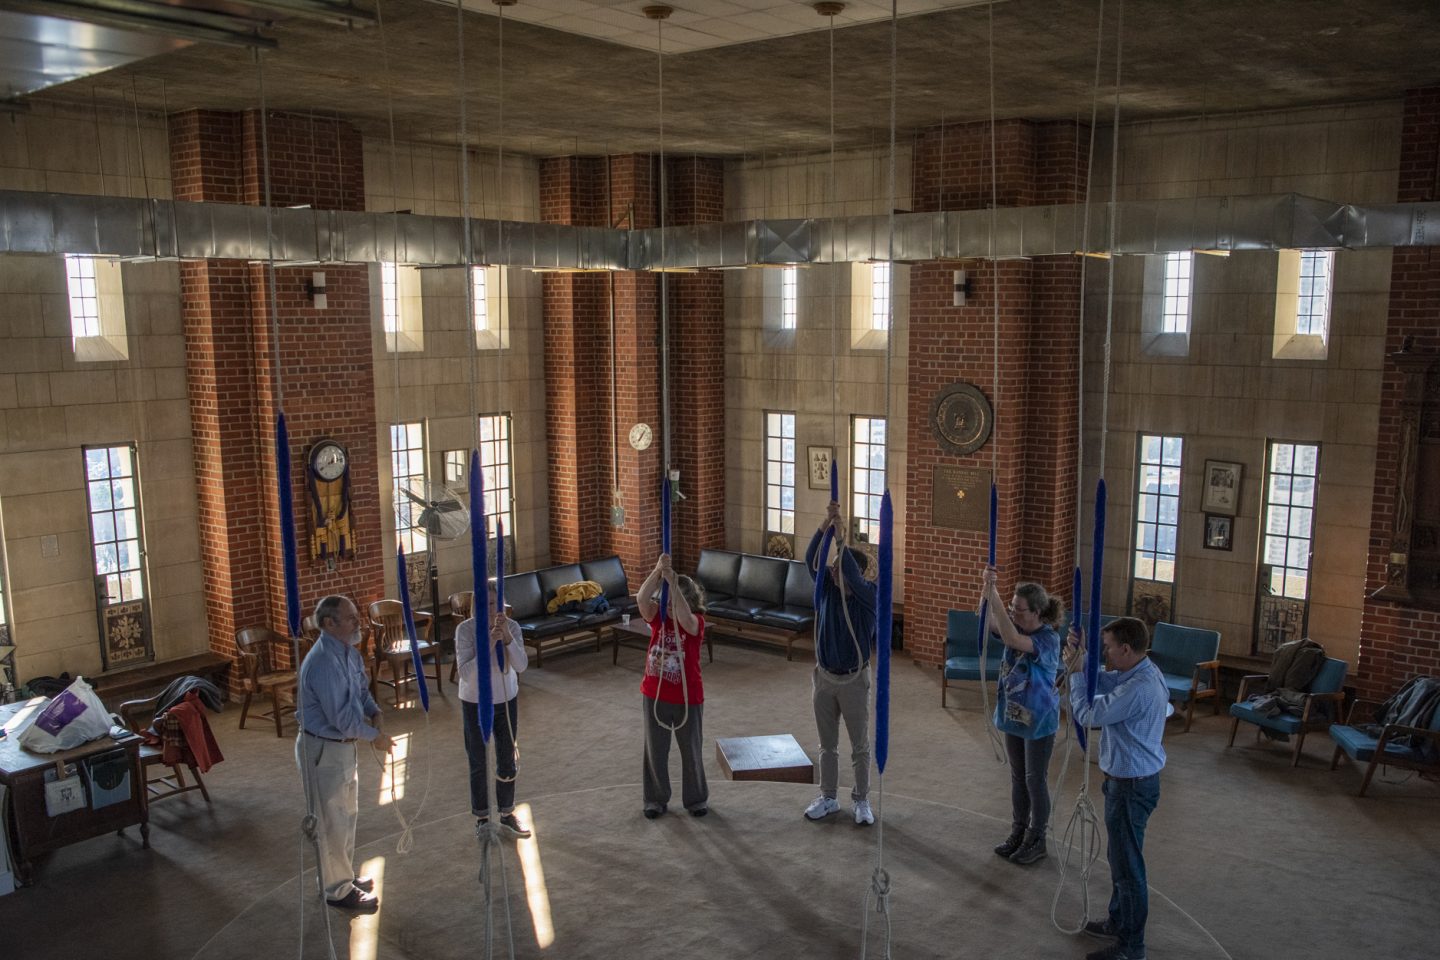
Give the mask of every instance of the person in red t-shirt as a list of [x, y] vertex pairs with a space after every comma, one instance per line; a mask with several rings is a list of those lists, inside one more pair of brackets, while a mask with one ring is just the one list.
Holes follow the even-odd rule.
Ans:
[[[696, 818], [708, 813], [708, 786], [703, 765], [702, 738], [703, 693], [700, 653], [705, 629], [703, 589], [690, 577], [674, 574], [669, 554], [662, 554], [637, 594], [639, 614], [650, 624], [652, 632], [641, 687], [645, 737], [643, 773], [644, 816], [655, 819], [665, 812], [671, 795], [668, 762], [671, 733], [678, 744], [682, 768], [682, 798], [685, 808]], [[659, 597], [662, 580], [669, 585], [669, 613], [664, 619], [660, 618]]]

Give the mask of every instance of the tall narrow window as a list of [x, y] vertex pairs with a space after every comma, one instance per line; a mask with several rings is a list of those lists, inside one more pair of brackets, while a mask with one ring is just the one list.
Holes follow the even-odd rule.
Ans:
[[121, 266], [117, 261], [77, 255], [66, 255], [64, 259], [74, 355], [77, 360], [89, 362], [125, 360], [129, 354], [126, 335], [123, 284]]
[[88, 447], [84, 449], [87, 477], [90, 523], [96, 577], [103, 578], [103, 592], [109, 604], [144, 599], [146, 592], [142, 558], [143, 550], [134, 450], [131, 445], [107, 447]]
[[1314, 336], [1327, 340], [1330, 316], [1333, 281], [1334, 251], [1305, 250], [1301, 251], [1299, 266], [1299, 288], [1296, 315], [1296, 334]]
[[488, 332], [490, 328], [490, 319], [488, 305], [488, 295], [487, 268], [483, 266], [471, 266], [470, 271], [471, 275], [474, 331], [478, 334]]
[[380, 265], [382, 292], [382, 304], [384, 332], [392, 337], [400, 332], [401, 327], [399, 297], [398, 269], [395, 263], [382, 261]]
[[857, 416], [852, 418], [852, 523], [855, 540], [878, 544], [880, 507], [885, 485], [886, 441], [886, 422], [884, 418]]
[[765, 465], [766, 541], [773, 534], [794, 535], [795, 528], [795, 414], [791, 412], [766, 412]]
[[418, 525], [425, 499], [426, 464], [423, 421], [391, 424], [390, 431], [393, 498], [397, 536], [407, 554], [427, 549], [428, 539], [425, 530]]
[[1133, 558], [1133, 575], [1136, 579], [1171, 583], [1175, 581], [1178, 534], [1183, 441], [1182, 437], [1142, 434], [1139, 441], [1136, 501], [1136, 533]]
[[871, 330], [883, 331], [889, 329], [890, 306], [892, 287], [892, 264], [888, 262], [872, 263], [871, 286]]
[[1165, 266], [1162, 333], [1189, 333], [1193, 276], [1193, 253], [1189, 251], [1166, 253]]
[[1263, 537], [1262, 563], [1268, 568], [1268, 580], [1262, 584], [1272, 596], [1308, 601], [1309, 572], [1314, 525], [1314, 512], [1318, 475], [1319, 445], [1271, 441], [1268, 450]]
[[496, 520], [504, 520], [507, 537], [514, 534], [514, 515], [510, 415], [503, 413], [479, 416], [479, 458], [484, 487], [484, 513], [489, 537], [494, 538], [497, 532]]
[[792, 330], [796, 329], [798, 316], [798, 268], [794, 266], [784, 267], [781, 273], [781, 329]]

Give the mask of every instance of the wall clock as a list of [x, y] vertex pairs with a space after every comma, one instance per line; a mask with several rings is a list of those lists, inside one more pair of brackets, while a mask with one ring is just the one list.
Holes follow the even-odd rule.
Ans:
[[628, 437], [630, 444], [635, 451], [643, 451], [649, 448], [653, 441], [653, 432], [650, 426], [642, 422], [636, 424], [630, 429]]
[[964, 456], [976, 452], [987, 443], [993, 427], [993, 411], [988, 400], [977, 387], [969, 383], [957, 382], [944, 387], [936, 394], [931, 407], [931, 429], [942, 448], [953, 454]]
[[307, 482], [313, 529], [311, 541], [312, 559], [323, 559], [332, 567], [336, 558], [351, 555], [353, 547], [350, 520], [350, 460], [347, 449], [341, 443], [329, 438], [323, 438], [312, 444], [307, 461]]

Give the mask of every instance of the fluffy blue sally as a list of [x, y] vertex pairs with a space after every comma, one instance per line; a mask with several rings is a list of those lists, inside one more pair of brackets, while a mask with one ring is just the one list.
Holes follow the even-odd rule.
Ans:
[[[988, 565], [993, 568], [996, 562], [996, 549], [998, 518], [998, 489], [993, 480], [990, 490], [989, 516]], [[985, 654], [986, 639], [989, 632], [987, 627], [988, 597], [982, 596], [979, 615], [980, 629], [977, 641], [977, 655], [983, 658]]]
[[489, 658], [478, 656], [483, 637], [488, 637], [488, 630], [482, 630], [484, 619], [490, 610], [484, 513], [484, 488], [478, 451], [472, 448], [469, 467], [470, 527], [473, 590], [471, 609], [475, 623], [477, 655], [476, 659], [478, 684], [477, 697], [477, 718], [483, 741], [490, 740], [493, 726], [493, 702]]
[[287, 423], [283, 410], [276, 416], [275, 443], [277, 470], [277, 490], [280, 515], [287, 622], [291, 636], [300, 637], [302, 632], [302, 615], [298, 577], [298, 558], [293, 509], [293, 496], [291, 486], [291, 464]]
[[888, 753], [889, 705], [893, 600], [893, 510], [890, 492], [887, 487], [882, 497], [879, 522], [880, 528], [878, 551], [877, 600], [876, 745], [876, 759], [879, 772], [883, 775]]
[[[814, 586], [813, 606], [816, 611], [823, 609], [823, 580], [834, 535], [833, 526], [826, 525], [819, 552], [817, 556], [817, 567]], [[836, 466], [832, 459], [830, 474], [830, 482], [831, 502], [838, 503], [838, 474]]]
[[408, 586], [407, 567], [403, 545], [397, 544], [396, 563], [396, 574], [399, 587], [405, 629], [408, 640], [422, 707], [428, 714], [429, 704], [429, 694], [419, 648]]
[[[495, 611], [497, 615], [503, 614], [505, 609], [504, 592], [505, 565], [504, 532], [503, 520], [497, 519], [496, 578], [496, 592]], [[494, 643], [497, 670], [504, 666], [503, 651], [505, 640]]]
[[1088, 702], [1095, 698], [1100, 665], [1100, 616], [1107, 491], [1103, 477], [1098, 481], [1095, 506], [1090, 600], [1089, 623], [1085, 670], [1086, 692]]
[[[1084, 639], [1085, 631], [1082, 620], [1082, 574], [1081, 569], [1078, 565], [1074, 571], [1073, 580], [1071, 618], [1072, 628]], [[1087, 736], [1083, 725], [1071, 715], [1078, 742], [1083, 752], [1087, 748]]]
[[[671, 486], [668, 476], [662, 481], [662, 521], [661, 528], [662, 552], [668, 555], [671, 549]], [[662, 580], [659, 613], [662, 624], [666, 619], [669, 612], [669, 596], [668, 581]]]

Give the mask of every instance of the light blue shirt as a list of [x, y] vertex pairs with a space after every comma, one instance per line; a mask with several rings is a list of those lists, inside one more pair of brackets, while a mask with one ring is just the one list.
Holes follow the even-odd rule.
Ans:
[[1099, 758], [1101, 770], [1112, 777], [1125, 778], [1144, 777], [1159, 773], [1167, 759], [1161, 743], [1169, 694], [1161, 672], [1148, 655], [1128, 671], [1101, 671], [1097, 677], [1096, 698], [1087, 703], [1084, 672], [1072, 673], [1069, 684], [1072, 714], [1086, 728], [1103, 727]]
[[302, 729], [312, 734], [334, 740], [374, 740], [380, 732], [366, 721], [381, 711], [370, 694], [363, 659], [357, 649], [322, 631], [320, 638], [305, 657], [298, 678], [298, 714]]

